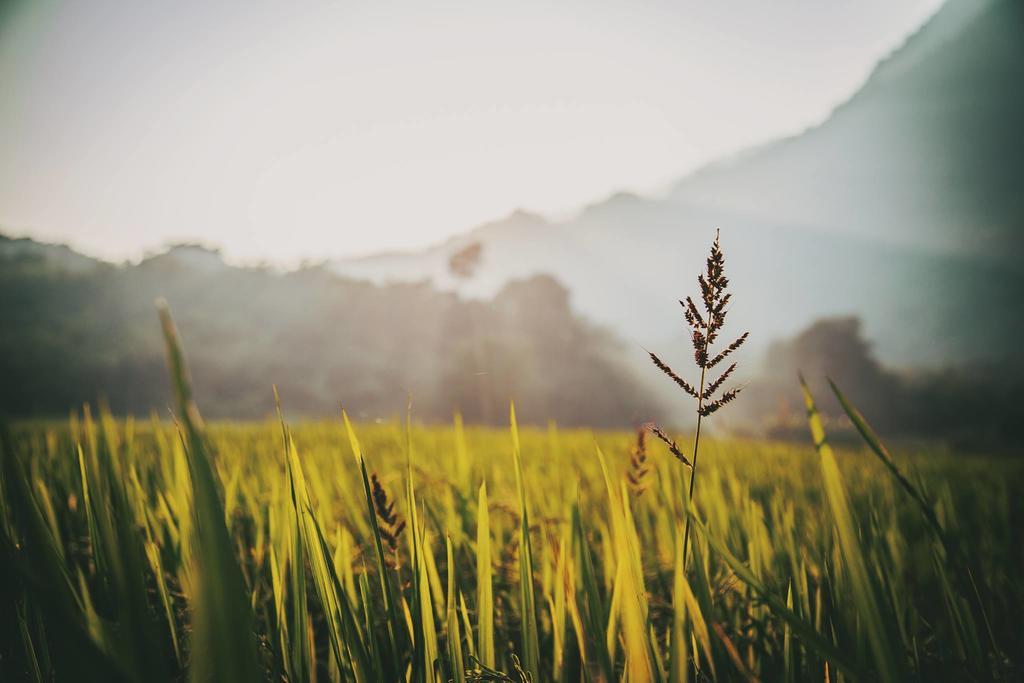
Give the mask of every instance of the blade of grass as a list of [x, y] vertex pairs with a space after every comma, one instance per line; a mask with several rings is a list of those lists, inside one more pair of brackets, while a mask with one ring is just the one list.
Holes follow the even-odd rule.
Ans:
[[927, 521], [939, 539], [945, 544], [945, 532], [935, 515], [934, 510], [921, 491], [906, 478], [896, 465], [890, 453], [856, 407], [852, 405], [836, 385], [829, 378], [830, 387], [853, 424], [871, 450], [875, 453], [908, 495], [916, 502]]
[[286, 436], [287, 471], [298, 528], [316, 593], [325, 612], [328, 633], [337, 667], [342, 671], [351, 668], [353, 676], [360, 683], [367, 683], [376, 679], [371, 675], [368, 653], [356, 626], [356, 621], [347, 598], [336, 573], [329, 549], [314, 511], [294, 442], [282, 422], [282, 428]]
[[188, 440], [187, 456], [191, 478], [195, 523], [193, 560], [198, 564], [198, 595], [193, 604], [193, 624], [190, 675], [193, 680], [250, 683], [260, 676], [255, 644], [253, 619], [241, 570], [233, 553], [234, 546], [224, 522], [225, 516], [210, 460], [210, 452], [203, 434], [203, 422], [193, 398], [192, 386], [180, 340], [166, 303], [159, 303], [158, 307], [166, 347], [168, 364], [180, 414]]
[[492, 668], [496, 667], [494, 644], [494, 613], [492, 581], [492, 559], [491, 552], [490, 523], [486, 482], [480, 485], [478, 501], [476, 557], [477, 567], [477, 603], [478, 635], [478, 660], [484, 665]]
[[759, 599], [769, 606], [773, 613], [791, 627], [794, 634], [809, 648], [817, 651], [820, 656], [843, 669], [850, 677], [861, 678], [861, 673], [852, 660], [834, 644], [824, 639], [812, 624], [807, 623], [786, 606], [784, 601], [772, 593], [725, 545], [721, 540], [710, 534], [706, 526], [698, 517], [695, 509], [691, 507], [689, 511], [693, 525], [715, 551], [737, 576], [758, 595]]
[[541, 679], [540, 666], [539, 637], [536, 613], [536, 603], [533, 576], [534, 567], [529, 529], [530, 528], [528, 506], [521, 456], [520, 444], [514, 404], [510, 404], [510, 428], [513, 445], [513, 452], [520, 513], [520, 524], [519, 581], [522, 628], [521, 643], [524, 669], [536, 680]]
[[900, 664], [892, 650], [891, 644], [899, 641], [891, 638], [882, 620], [878, 599], [871, 583], [853, 516], [834, 454], [828, 442], [821, 419], [807, 385], [801, 376], [800, 382], [807, 410], [808, 421], [814, 445], [818, 453], [827, 501], [832, 514], [833, 521], [845, 570], [849, 577], [860, 624], [868, 640], [879, 678], [884, 681], [894, 681], [903, 680]]
[[455, 683], [466, 683], [465, 672], [465, 667], [462, 654], [462, 649], [458, 610], [456, 595], [456, 571], [451, 539], [449, 535], [446, 539], [447, 559], [447, 586], [446, 633], [448, 642], [450, 674], [449, 680]]
[[[1000, 651], [986, 610], [975, 582], [969, 559], [964, 553], [960, 545], [945, 530], [935, 514], [934, 507], [920, 488], [912, 483], [898, 468], [888, 450], [860, 412], [846, 397], [830, 378], [829, 385], [849, 418], [868, 446], [878, 457], [903, 489], [915, 502], [926, 520], [936, 539], [959, 570], [959, 574], [966, 579], [961, 582], [969, 585], [970, 590], [963, 591], [972, 594], [972, 599], [985, 624], [990, 643], [994, 651]], [[944, 584], [947, 580], [943, 572], [940, 579]]]
[[385, 660], [389, 663], [396, 662], [400, 650], [398, 645], [395, 625], [401, 624], [398, 615], [396, 594], [391, 577], [391, 573], [386, 561], [379, 525], [375, 509], [366, 465], [361, 446], [346, 412], [342, 409], [342, 416], [347, 435], [360, 472], [369, 523], [372, 533], [377, 562], [377, 571], [386, 614], [386, 626], [388, 635], [387, 648]]
[[579, 581], [577, 603], [580, 607], [586, 645], [585, 652], [589, 659], [585, 662], [586, 670], [595, 672], [594, 678], [603, 676], [603, 680], [610, 681], [615, 680], [613, 665], [605, 639], [605, 635], [608, 625], [609, 614], [601, 595], [589, 543], [584, 530], [578, 502], [572, 507], [572, 533], [574, 565], [579, 568]]
[[413, 641], [414, 645], [412, 679], [441, 682], [441, 678], [438, 674], [438, 646], [426, 553], [430, 552], [429, 545], [424, 542], [425, 528], [420, 522], [412, 466], [413, 454], [410, 404], [407, 410], [405, 447], [406, 455], [406, 487], [410, 534], [410, 544], [413, 569], [411, 616], [413, 624]]

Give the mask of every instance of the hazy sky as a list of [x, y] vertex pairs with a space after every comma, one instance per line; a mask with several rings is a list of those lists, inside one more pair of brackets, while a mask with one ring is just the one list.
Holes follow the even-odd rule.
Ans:
[[171, 240], [200, 240], [223, 248], [231, 259], [282, 262], [427, 245], [519, 207], [557, 215], [622, 189], [652, 194], [700, 163], [820, 121], [861, 83], [875, 63], [936, 10], [940, 0], [559, 1], [373, 2], [54, 1], [36, 0], [15, 5], [0, 12], [0, 231], [69, 243], [92, 255], [132, 259]]

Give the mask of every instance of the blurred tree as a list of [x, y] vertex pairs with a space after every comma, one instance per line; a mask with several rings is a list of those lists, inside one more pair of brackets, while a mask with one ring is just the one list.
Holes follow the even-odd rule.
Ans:
[[0, 258], [0, 412], [11, 415], [63, 415], [80, 404], [103, 396], [117, 413], [164, 412], [169, 396], [153, 300], [161, 296], [169, 300], [190, 357], [197, 395], [210, 417], [259, 417], [273, 413], [270, 385], [277, 384], [288, 411], [333, 416], [340, 400], [359, 418], [400, 416], [411, 391], [419, 418], [447, 421], [456, 407], [470, 420], [501, 422], [507, 420], [507, 401], [516, 398], [524, 420], [545, 423], [550, 417], [566, 424], [621, 425], [658, 416], [657, 407], [617, 359], [621, 351], [611, 336], [574, 316], [566, 289], [547, 275], [511, 283], [491, 301], [464, 300], [423, 283], [379, 285], [342, 279], [320, 265], [285, 274], [263, 268], [234, 268], [223, 263], [216, 252], [185, 244], [135, 265], [62, 268], [36, 248]]
[[[974, 450], [1000, 448], [1015, 443], [1020, 424], [1024, 424], [1024, 408], [1018, 398], [1024, 390], [1024, 373], [1012, 366], [1016, 361], [935, 369], [913, 369], [897, 373], [882, 366], [873, 355], [857, 317], [820, 319], [792, 338], [773, 343], [766, 354], [760, 376], [752, 382], [742, 405], [747, 417], [765, 426], [771, 435], [804, 438], [807, 430], [796, 380], [797, 373], [803, 373], [824, 416], [846, 423], [845, 415], [826, 382], [830, 377], [872, 425], [883, 434], [941, 439]], [[841, 435], [841, 430], [833, 430], [832, 435]]]
[[856, 316], [820, 319], [791, 339], [773, 342], [766, 353], [760, 376], [749, 388], [744, 411], [764, 417], [772, 416], [780, 423], [802, 418], [802, 403], [797, 380], [799, 374], [803, 375], [818, 400], [820, 410], [827, 416], [837, 417], [842, 414], [841, 406], [832, 397], [827, 381], [830, 377], [879, 429], [892, 427], [893, 406], [898, 400], [900, 384], [898, 377], [884, 369], [872, 354], [870, 345], [863, 335], [861, 321]]
[[480, 263], [482, 259], [482, 252], [483, 248], [481, 242], [473, 242], [453, 254], [449, 259], [448, 268], [455, 277], [462, 279], [468, 279], [472, 277]]

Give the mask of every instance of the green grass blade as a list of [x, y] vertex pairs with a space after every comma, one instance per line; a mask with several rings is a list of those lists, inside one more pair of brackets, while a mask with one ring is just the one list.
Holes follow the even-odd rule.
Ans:
[[477, 580], [478, 655], [479, 661], [486, 666], [492, 668], [496, 666], [494, 644], [494, 612], [490, 520], [486, 481], [480, 485], [477, 520], [477, 541], [476, 546]]
[[465, 672], [465, 667], [463, 659], [456, 589], [456, 570], [451, 539], [449, 535], [446, 539], [447, 559], [447, 571], [448, 575], [447, 588], [446, 632], [448, 643], [448, 655], [450, 670], [450, 676], [449, 680], [455, 683], [466, 683]]
[[390, 664], [396, 661], [400, 650], [395, 629], [401, 622], [398, 617], [397, 600], [391, 576], [391, 572], [387, 564], [371, 490], [370, 482], [361, 446], [346, 412], [342, 409], [342, 416], [347, 435], [360, 472], [369, 523], [372, 533], [377, 562], [377, 571], [386, 614], [386, 626], [388, 634], [387, 649], [385, 660]]
[[906, 478], [896, 465], [887, 449], [856, 407], [852, 405], [830, 378], [829, 384], [844, 410], [868, 446], [878, 457], [905, 491], [918, 505], [929, 524], [940, 540], [945, 544], [945, 533], [934, 512], [933, 508], [921, 491]]
[[[86, 607], [77, 595], [70, 575], [53, 546], [56, 541], [30, 494], [28, 476], [14, 460], [15, 456], [6, 429], [0, 428], [0, 454], [4, 505], [0, 510], [0, 606], [6, 616], [14, 614], [22, 600], [27, 601], [38, 611], [45, 628], [49, 659], [53, 664], [57, 679], [120, 681], [130, 680], [124, 668], [110, 656], [91, 634], [85, 620]], [[21, 531], [18, 540], [9, 536], [9, 526]], [[33, 640], [37, 652], [42, 650], [43, 643]], [[0, 651], [5, 651], [8, 643], [0, 643]], [[0, 632], [6, 633], [8, 628], [2, 627]]]
[[195, 552], [193, 558], [197, 564], [198, 594], [193, 605], [190, 676], [193, 680], [250, 683], [261, 676], [255, 646], [253, 617], [241, 570], [233, 553], [234, 544], [224, 522], [225, 517], [210, 459], [210, 452], [202, 432], [203, 422], [193, 398], [191, 383], [180, 341], [166, 304], [161, 304], [159, 309], [172, 383], [188, 441], [187, 456], [191, 478], [195, 523]]
[[585, 649], [588, 659], [584, 664], [588, 670], [593, 670], [606, 681], [615, 680], [613, 664], [605, 638], [608, 626], [609, 612], [601, 595], [598, 577], [594, 567], [593, 556], [583, 525], [578, 503], [572, 507], [572, 536], [574, 565], [579, 568], [579, 579], [577, 601], [580, 609], [584, 630]]
[[431, 593], [429, 570], [428, 566], [430, 549], [425, 540], [425, 531], [422, 526], [414, 533], [414, 542], [417, 546], [416, 557], [416, 582], [415, 586], [417, 590], [420, 631], [422, 635], [422, 642], [421, 649], [426, 679], [432, 681], [443, 681], [439, 669], [439, 653], [433, 601]]
[[420, 522], [412, 465], [413, 461], [413, 452], [411, 432], [411, 407], [407, 414], [406, 427], [406, 489], [409, 520], [411, 558], [413, 567], [411, 618], [413, 625], [413, 680], [442, 681], [438, 673], [438, 648], [434, 609], [431, 595], [430, 578], [426, 554], [430, 552], [429, 544], [425, 543], [425, 528]]
[[838, 538], [844, 569], [848, 573], [861, 628], [867, 637], [879, 678], [885, 682], [903, 680], [900, 663], [892, 649], [892, 643], [899, 641], [889, 635], [881, 616], [881, 609], [868, 573], [867, 565], [835, 456], [828, 442], [821, 419], [809, 390], [801, 377], [801, 385], [807, 410], [808, 421], [815, 448], [818, 452], [826, 496], [832, 516]]
[[527, 497], [525, 488], [518, 429], [515, 412], [514, 404], [510, 404], [510, 427], [512, 439], [515, 470], [520, 511], [520, 526], [519, 579], [521, 622], [521, 644], [524, 668], [536, 680], [540, 680], [540, 659], [539, 636], [536, 612], [536, 603], [533, 576], [534, 567], [529, 530], [530, 526]]
[[806, 622], [786, 606], [785, 602], [773, 593], [752, 573], [748, 567], [732, 554], [721, 540], [710, 534], [706, 526], [699, 518], [695, 510], [691, 507], [688, 513], [696, 530], [703, 536], [711, 547], [742, 581], [753, 590], [764, 603], [768, 605], [774, 614], [790, 626], [794, 634], [809, 648], [816, 651], [820, 656], [842, 669], [849, 675], [857, 678], [861, 677], [858, 667], [854, 663], [844, 652], [821, 636], [812, 624]]
[[286, 440], [286, 463], [295, 517], [315, 591], [324, 610], [329, 638], [337, 667], [342, 671], [350, 667], [357, 683], [368, 683], [374, 679], [370, 672], [369, 655], [359, 633], [346, 595], [337, 576], [329, 549], [314, 511], [294, 442], [287, 430], [282, 426]]
[[[970, 596], [969, 602], [973, 602], [986, 627], [986, 631], [990, 644], [995, 651], [999, 650], [986, 608], [978, 593], [971, 568], [971, 562], [955, 539], [948, 534], [936, 516], [934, 507], [920, 487], [912, 483], [898, 468], [888, 450], [860, 412], [845, 396], [834, 382], [829, 378], [830, 387], [853, 424], [869, 447], [878, 457], [896, 480], [902, 489], [914, 500], [928, 524], [936, 539], [942, 546], [957, 570], [959, 583], [963, 585], [962, 592]], [[943, 571], [939, 578], [945, 589], [948, 579]], [[975, 659], [984, 666], [984, 658], [976, 656]]]
[[687, 619], [686, 582], [681, 553], [675, 553], [675, 565], [673, 575], [672, 607], [673, 611], [669, 661], [669, 683], [688, 683], [690, 666], [687, 642], [688, 638]]

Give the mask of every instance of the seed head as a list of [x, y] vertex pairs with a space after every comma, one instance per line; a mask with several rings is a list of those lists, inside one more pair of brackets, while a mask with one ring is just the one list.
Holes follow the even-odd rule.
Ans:
[[394, 507], [394, 502], [389, 500], [387, 493], [383, 487], [375, 471], [371, 476], [371, 491], [381, 539], [385, 544], [389, 552], [385, 554], [385, 562], [392, 568], [397, 568], [399, 559], [398, 550], [398, 541], [405, 527], [405, 521], [400, 518]]
[[636, 442], [630, 452], [630, 468], [626, 474], [630, 489], [638, 496], [642, 495], [648, 485], [648, 476], [651, 467], [647, 462], [647, 451], [646, 447], [647, 435], [647, 425], [643, 425], [638, 429]]
[[672, 454], [685, 465], [692, 466], [690, 461], [682, 452], [674, 440], [673, 440], [657, 425], [652, 424], [648, 426], [648, 430], [667, 445]]
[[[714, 356], [711, 347], [716, 342], [724, 324], [732, 294], [726, 291], [730, 282], [725, 274], [725, 259], [718, 231], [706, 261], [705, 272], [699, 274], [697, 280], [700, 291], [701, 309], [692, 297], [688, 296], [679, 302], [683, 309], [685, 321], [689, 327], [695, 365], [701, 371], [702, 383], [706, 371], [717, 366], [745, 343], [749, 333], [744, 332]], [[650, 353], [651, 362], [697, 402], [700, 416], [708, 416], [736, 398], [739, 389], [730, 390], [714, 400], [715, 395], [736, 369], [736, 363], [732, 364], [717, 378], [698, 388], [674, 371], [654, 353]]]

